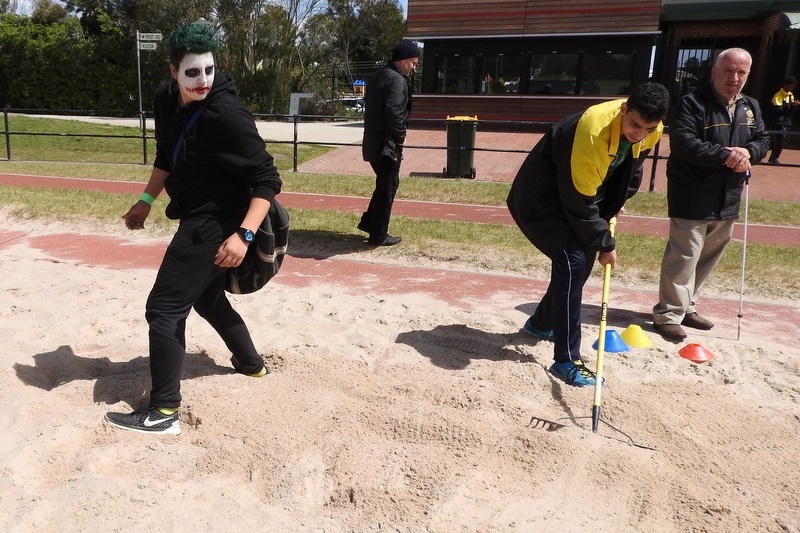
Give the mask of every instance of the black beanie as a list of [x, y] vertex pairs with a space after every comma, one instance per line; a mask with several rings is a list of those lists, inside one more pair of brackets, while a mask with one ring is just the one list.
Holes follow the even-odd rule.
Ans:
[[420, 56], [419, 48], [415, 42], [407, 39], [403, 39], [393, 48], [391, 60], [393, 61], [397, 61]]

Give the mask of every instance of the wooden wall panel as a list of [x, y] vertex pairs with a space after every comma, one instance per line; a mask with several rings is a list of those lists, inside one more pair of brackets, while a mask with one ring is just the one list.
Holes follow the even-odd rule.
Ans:
[[490, 1], [468, 0], [408, 0], [408, 35], [414, 37], [452, 35], [464, 36], [485, 35], [519, 35], [524, 33], [526, 0], [508, 0]]
[[525, 23], [525, 33], [531, 35], [546, 33], [596, 33], [619, 32], [654, 32], [658, 30], [661, 7], [661, 0], [619, 0], [599, 2], [595, 0], [574, 0], [563, 3], [557, 3], [547, 0], [528, 0]]
[[408, 0], [408, 35], [413, 38], [458, 36], [495, 35], [533, 36], [539, 34], [570, 33], [647, 32], [658, 31], [661, 6], [661, 0], [612, 0], [601, 2], [594, 0], [573, 0], [569, 2], [557, 3], [550, 0]]

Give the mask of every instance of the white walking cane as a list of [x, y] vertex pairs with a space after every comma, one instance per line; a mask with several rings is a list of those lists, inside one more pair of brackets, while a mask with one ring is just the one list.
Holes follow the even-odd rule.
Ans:
[[738, 316], [737, 336], [735, 340], [739, 341], [741, 333], [741, 325], [743, 314], [743, 298], [745, 282], [746, 249], [747, 243], [748, 214], [749, 206], [749, 186], [750, 172], [748, 169], [745, 179], [745, 196], [744, 221], [742, 243], [742, 256], [741, 265], [740, 288], [740, 294]]

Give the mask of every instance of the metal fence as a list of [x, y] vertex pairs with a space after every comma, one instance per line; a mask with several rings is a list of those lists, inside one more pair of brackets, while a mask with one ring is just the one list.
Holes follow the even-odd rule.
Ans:
[[[134, 135], [16, 131], [11, 130], [9, 126], [9, 115], [44, 115], [70, 117], [98, 117], [90, 112], [75, 110], [44, 110], [3, 108], [3, 129], [2, 134], [5, 141], [5, 161], [13, 161], [12, 138], [19, 136], [47, 136], [63, 138], [96, 138], [127, 139], [141, 144], [143, 166], [148, 164], [148, 141], [155, 141], [154, 136], [149, 133], [147, 127], [148, 113], [144, 112], [137, 117], [103, 114], [104, 118], [128, 119], [137, 121], [138, 133]], [[309, 141], [300, 140], [300, 130], [303, 124], [353, 120], [354, 116], [285, 115], [277, 114], [253, 114], [254, 118], [265, 121], [289, 123], [293, 125], [292, 139], [286, 140], [269, 140], [270, 144], [292, 144], [293, 161], [292, 170], [296, 173], [298, 169], [299, 147], [303, 145], [332, 146], [361, 146], [350, 142], [339, 142], [335, 140]], [[479, 121], [482, 126], [491, 131], [509, 131], [535, 133], [545, 131], [552, 123], [544, 122], [501, 121]], [[463, 152], [529, 153], [529, 150], [490, 148], [482, 148], [478, 146], [451, 146], [449, 142], [447, 146], [422, 146], [408, 145], [404, 147], [423, 150], [456, 151], [456, 158]], [[649, 190], [653, 192], [659, 162], [668, 158], [660, 154], [660, 142], [648, 156], [652, 162], [649, 180]], [[447, 120], [437, 119], [415, 119], [414, 123], [426, 128], [445, 128]], [[784, 133], [787, 137], [787, 144], [792, 143], [792, 138], [800, 136], [800, 132], [786, 132], [768, 131], [771, 135]], [[782, 163], [782, 167], [799, 168], [800, 164]]]

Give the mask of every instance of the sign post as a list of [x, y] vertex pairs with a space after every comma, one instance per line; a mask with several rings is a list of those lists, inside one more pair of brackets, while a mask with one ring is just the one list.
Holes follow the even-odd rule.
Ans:
[[157, 42], [162, 41], [163, 37], [162, 33], [142, 33], [137, 30], [136, 35], [137, 68], [138, 86], [139, 115], [140, 129], [142, 135], [143, 147], [143, 164], [147, 164], [146, 129], [145, 117], [143, 112], [142, 93], [141, 68], [141, 50], [156, 50], [158, 46]]

